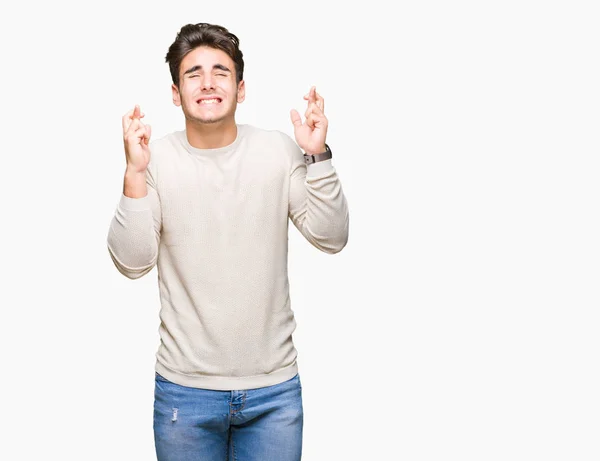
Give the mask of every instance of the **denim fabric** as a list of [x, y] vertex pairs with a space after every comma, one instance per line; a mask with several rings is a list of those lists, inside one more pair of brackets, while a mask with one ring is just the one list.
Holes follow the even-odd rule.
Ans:
[[222, 391], [186, 387], [174, 383], [155, 373], [154, 416], [153, 424], [157, 461], [301, 461], [303, 420], [302, 394], [299, 374], [282, 383], [257, 389]]

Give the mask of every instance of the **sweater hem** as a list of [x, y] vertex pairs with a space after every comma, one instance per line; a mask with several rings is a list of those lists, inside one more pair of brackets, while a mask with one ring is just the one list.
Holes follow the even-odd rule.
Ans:
[[225, 391], [236, 390], [249, 390], [279, 384], [292, 378], [298, 373], [298, 366], [295, 359], [292, 364], [286, 367], [271, 373], [251, 376], [241, 377], [190, 375], [185, 375], [174, 371], [166, 367], [161, 363], [157, 361], [155, 367], [155, 372], [172, 382], [181, 386], [211, 390], [221, 390]]

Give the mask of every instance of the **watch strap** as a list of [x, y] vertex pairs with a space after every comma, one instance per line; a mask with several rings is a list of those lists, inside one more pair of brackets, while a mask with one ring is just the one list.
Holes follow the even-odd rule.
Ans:
[[325, 144], [326, 148], [326, 151], [322, 153], [312, 155], [310, 154], [304, 154], [304, 158], [306, 165], [311, 164], [319, 162], [333, 158], [332, 157], [332, 152], [330, 148], [327, 144]]

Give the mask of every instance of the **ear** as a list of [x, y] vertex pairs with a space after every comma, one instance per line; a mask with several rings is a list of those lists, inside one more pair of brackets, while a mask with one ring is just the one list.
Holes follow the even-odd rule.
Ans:
[[180, 95], [179, 90], [175, 84], [172, 84], [172, 96], [174, 105], [179, 106], [181, 106], [181, 99]]
[[238, 85], [237, 96], [237, 101], [238, 103], [242, 103], [245, 99], [245, 81], [243, 80], [242, 79]]

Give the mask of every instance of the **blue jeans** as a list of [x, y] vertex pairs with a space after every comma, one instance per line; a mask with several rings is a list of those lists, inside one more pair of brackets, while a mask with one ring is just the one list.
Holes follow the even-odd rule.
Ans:
[[154, 401], [154, 435], [157, 461], [301, 461], [303, 420], [302, 389], [299, 374], [283, 383], [256, 389], [223, 391], [187, 387], [176, 384], [156, 373]]

